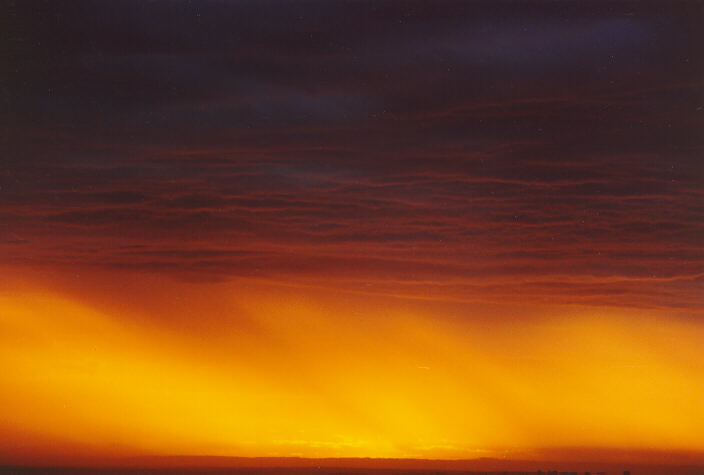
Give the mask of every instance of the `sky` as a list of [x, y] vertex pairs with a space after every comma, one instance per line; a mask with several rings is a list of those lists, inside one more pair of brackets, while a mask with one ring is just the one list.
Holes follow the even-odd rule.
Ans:
[[704, 161], [704, 11], [698, 2], [459, 2], [175, 1], [3, 2], [3, 58], [0, 69], [0, 291], [0, 399], [7, 410], [0, 414], [0, 458], [25, 462], [148, 455], [471, 458], [481, 456], [546, 457], [572, 450], [641, 450], [680, 454], [704, 452], [704, 353]]

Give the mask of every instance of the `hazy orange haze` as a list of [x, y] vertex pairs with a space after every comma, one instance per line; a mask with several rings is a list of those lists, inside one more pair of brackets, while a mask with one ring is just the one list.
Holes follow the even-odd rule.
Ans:
[[704, 451], [704, 362], [702, 347], [704, 325], [663, 312], [591, 307], [525, 308], [515, 305], [477, 305], [401, 300], [240, 281], [214, 284], [181, 283], [155, 276], [118, 273], [112, 276], [64, 277], [62, 285], [49, 285], [36, 278], [7, 285], [0, 294], [0, 385], [2, 456], [11, 460], [26, 456], [56, 458], [150, 454], [205, 454], [257, 456], [465, 458], [539, 454], [541, 449], [578, 447]]

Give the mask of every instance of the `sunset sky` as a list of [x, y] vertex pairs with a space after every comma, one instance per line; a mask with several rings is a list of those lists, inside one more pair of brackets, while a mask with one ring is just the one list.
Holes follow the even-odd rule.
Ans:
[[698, 2], [478, 2], [178, 1], [3, 2], [0, 131], [0, 463], [73, 463], [147, 455], [208, 455], [460, 459], [502, 457], [531, 460], [605, 456], [647, 462], [651, 457], [704, 460], [704, 8]]

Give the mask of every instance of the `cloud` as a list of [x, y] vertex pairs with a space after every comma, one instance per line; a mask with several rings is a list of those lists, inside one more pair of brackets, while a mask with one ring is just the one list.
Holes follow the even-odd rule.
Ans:
[[58, 3], [16, 7], [12, 17], [18, 46], [16, 67], [6, 82], [2, 165], [0, 171], [0, 260], [15, 265], [80, 266], [158, 270], [175, 276], [227, 279], [248, 276], [358, 291], [374, 286], [377, 292], [434, 298], [571, 302], [694, 309], [702, 305], [699, 276], [704, 269], [704, 169], [700, 161], [702, 116], [701, 12], [688, 5], [613, 4], [609, 7], [547, 4], [537, 6], [411, 2], [375, 4], [163, 3]]

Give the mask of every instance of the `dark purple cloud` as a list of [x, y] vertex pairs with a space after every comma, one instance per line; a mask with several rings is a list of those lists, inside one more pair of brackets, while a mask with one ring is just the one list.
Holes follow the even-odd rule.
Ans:
[[72, 266], [158, 271], [205, 278], [258, 277], [376, 293], [445, 299], [623, 305], [701, 311], [704, 300], [704, 168], [702, 158], [704, 110], [703, 12], [697, 3], [391, 2], [25, 2], [8, 4], [8, 67], [3, 68], [0, 182], [0, 262], [13, 265]]

